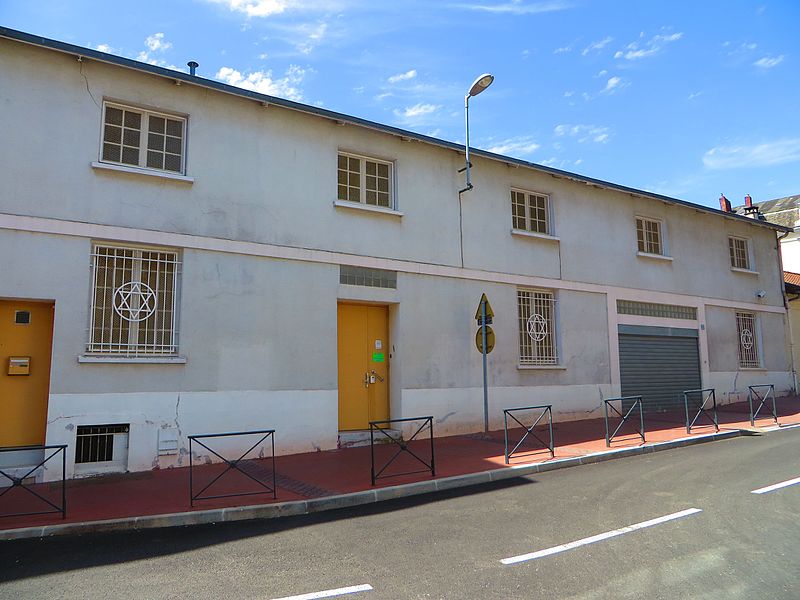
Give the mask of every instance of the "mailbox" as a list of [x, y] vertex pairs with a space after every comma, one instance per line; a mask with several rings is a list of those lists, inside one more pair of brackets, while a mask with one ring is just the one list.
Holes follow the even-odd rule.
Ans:
[[30, 375], [30, 357], [18, 357], [9, 357], [7, 375]]

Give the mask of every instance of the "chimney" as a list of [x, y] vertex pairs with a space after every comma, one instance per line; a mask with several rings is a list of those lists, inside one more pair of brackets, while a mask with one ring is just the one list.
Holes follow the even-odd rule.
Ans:
[[765, 218], [760, 212], [758, 206], [753, 206], [751, 195], [747, 194], [744, 199], [745, 200], [744, 215], [750, 218], [761, 220], [765, 220]]
[[196, 69], [199, 65], [196, 61], [190, 61], [186, 64], [190, 69], [190, 75], [195, 77]]
[[725, 194], [721, 194], [719, 199], [720, 209], [724, 212], [730, 212], [732, 211], [730, 201], [723, 195]]
[[750, 195], [748, 194], [747, 194], [744, 199], [745, 203], [745, 206], [749, 208], [752, 207], [752, 199]]

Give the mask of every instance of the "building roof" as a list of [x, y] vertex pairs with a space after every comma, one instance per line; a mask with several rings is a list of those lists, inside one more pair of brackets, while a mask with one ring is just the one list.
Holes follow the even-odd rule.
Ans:
[[800, 273], [796, 273], [787, 271], [784, 271], [784, 280], [785, 282], [793, 285], [800, 286]]
[[[461, 152], [465, 146], [429, 136], [333, 111], [240, 88], [209, 79], [111, 54], [35, 35], [5, 27], [0, 27], [0, 38], [5, 38], [51, 50], [83, 57], [118, 66], [139, 71], [269, 104], [333, 120], [340, 123], [354, 125], [413, 140]], [[570, 180], [590, 186], [629, 194], [635, 196], [688, 207], [707, 213], [743, 221], [753, 225], [784, 231], [792, 231], [790, 227], [766, 221], [755, 220], [735, 213], [729, 213], [713, 208], [659, 194], [593, 178], [482, 150], [470, 148], [471, 154], [511, 165], [523, 167], [559, 178]]]
[[[767, 221], [789, 228], [794, 228], [795, 224], [800, 216], [798, 213], [798, 206], [800, 203], [800, 194], [766, 201], [753, 204], [758, 207], [760, 213], [764, 215]], [[737, 206], [733, 210], [739, 214], [744, 214], [745, 206]]]

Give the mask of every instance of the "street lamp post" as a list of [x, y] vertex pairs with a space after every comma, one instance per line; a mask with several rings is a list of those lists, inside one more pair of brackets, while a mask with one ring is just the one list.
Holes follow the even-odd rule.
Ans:
[[465, 118], [466, 140], [465, 148], [466, 160], [465, 170], [466, 172], [466, 187], [459, 192], [461, 193], [471, 190], [473, 187], [471, 180], [471, 173], [469, 137], [469, 101], [470, 97], [476, 96], [490, 86], [494, 79], [494, 76], [488, 73], [486, 73], [479, 76], [473, 83], [469, 91], [465, 96]]

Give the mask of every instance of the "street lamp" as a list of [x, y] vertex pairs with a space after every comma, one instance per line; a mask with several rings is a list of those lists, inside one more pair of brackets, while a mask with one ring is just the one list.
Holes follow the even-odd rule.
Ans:
[[486, 73], [479, 76], [473, 83], [465, 97], [465, 105], [466, 149], [466, 187], [459, 193], [471, 190], [473, 186], [471, 182], [470, 167], [469, 126], [469, 101], [470, 97], [476, 96], [490, 86], [494, 79], [494, 76], [488, 73]]

